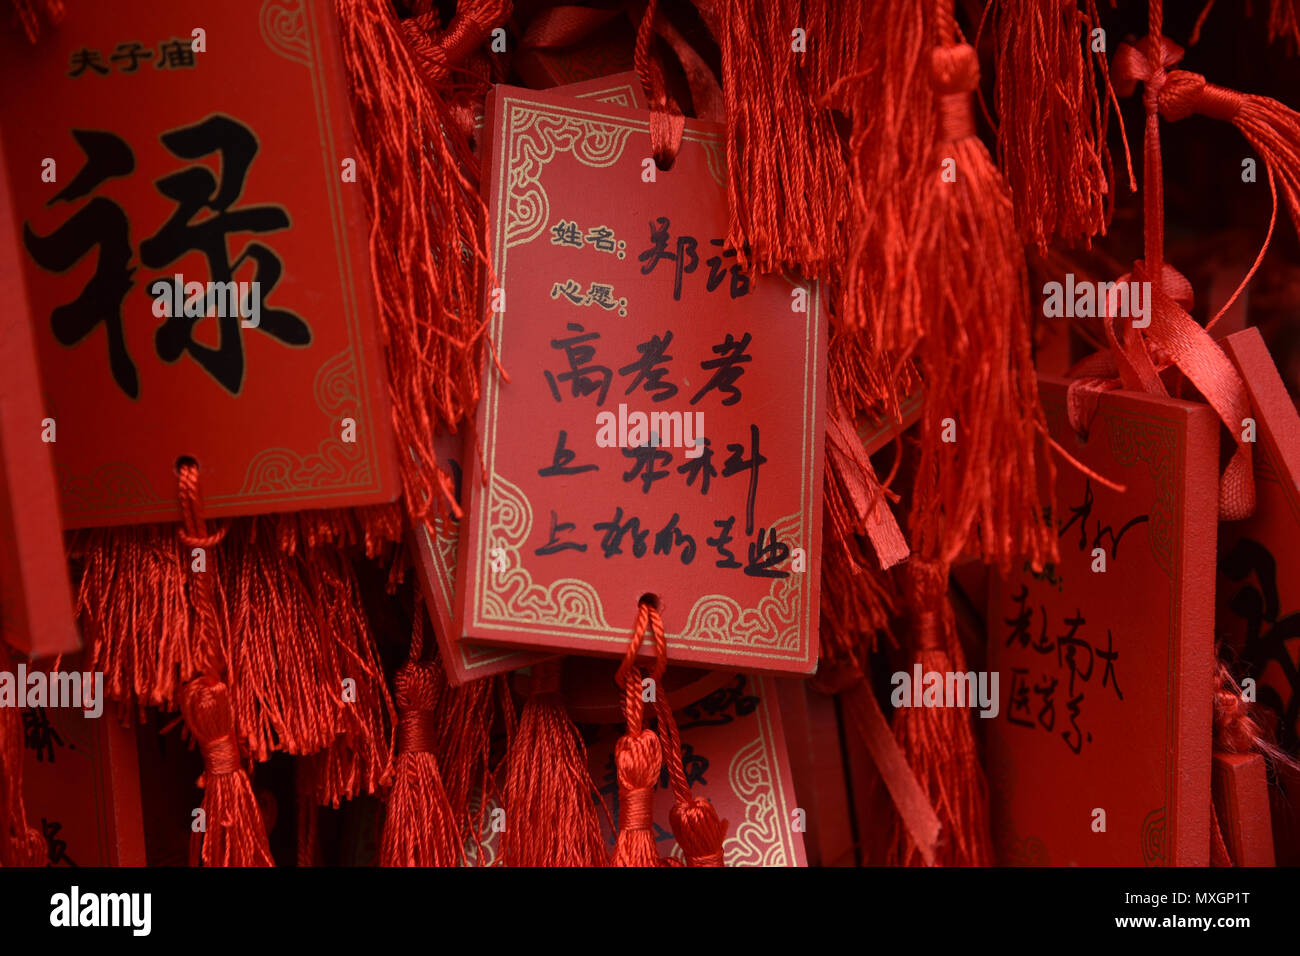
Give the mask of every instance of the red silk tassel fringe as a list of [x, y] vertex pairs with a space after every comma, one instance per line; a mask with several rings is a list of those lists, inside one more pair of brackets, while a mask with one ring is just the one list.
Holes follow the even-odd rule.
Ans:
[[589, 772], [586, 746], [566, 710], [560, 692], [561, 662], [545, 661], [533, 666], [516, 737], [507, 756], [504, 798], [508, 818], [501, 845], [506, 866], [605, 866], [608, 852], [601, 833], [598, 809], [599, 794]]
[[[1038, 500], [1037, 432], [1045, 430], [1033, 364], [1027, 272], [1005, 185], [974, 128], [971, 97], [978, 84], [978, 57], [968, 44], [937, 46], [931, 56], [932, 77], [939, 102], [941, 137], [930, 177], [933, 184], [921, 270], [925, 276], [923, 295], [929, 322], [918, 351], [925, 396], [921, 420], [921, 444], [910, 529], [913, 551], [952, 564], [967, 546], [1006, 569], [1013, 558], [1025, 555], [1038, 566], [1055, 556], [1055, 536], [1041, 518]], [[949, 163], [956, 182], [942, 182], [939, 172]]]
[[[826, 277], [838, 255], [838, 227], [847, 172], [833, 118], [822, 102], [832, 77], [842, 75], [841, 57], [851, 62], [856, 48], [846, 48], [860, 33], [857, 4], [816, 0], [776, 5], [764, 0], [720, 0], [714, 5], [720, 49], [727, 120], [730, 223], [728, 242], [743, 252], [761, 273], [793, 269], [808, 278]], [[795, 28], [802, 29], [807, 52], [793, 50]]]
[[397, 749], [390, 772], [391, 784], [378, 861], [381, 866], [453, 866], [463, 862], [464, 846], [453, 808], [446, 794], [435, 753], [441, 700], [437, 664], [418, 661], [423, 645], [424, 609], [417, 606], [409, 660], [399, 669], [395, 679], [398, 714]]
[[185, 725], [199, 746], [205, 769], [199, 784], [203, 789], [204, 832], [192, 832], [189, 865], [222, 866], [274, 866], [261, 813], [247, 774], [242, 767], [228, 688], [219, 679], [204, 675], [191, 680], [182, 691], [181, 710]]
[[997, 0], [992, 4], [996, 58], [995, 103], [999, 115], [998, 155], [1015, 207], [1022, 238], [1043, 252], [1054, 237], [1073, 244], [1105, 233], [1109, 209], [1111, 171], [1105, 137], [1110, 104], [1099, 92], [1097, 73], [1106, 69], [1106, 52], [1093, 52], [1090, 30], [1098, 24], [1094, 0], [1087, 0], [1085, 13], [1073, 2], [1043, 4], [1037, 0]]
[[[943, 827], [934, 860], [940, 866], [984, 866], [993, 863], [991, 830], [986, 783], [977, 752], [968, 709], [948, 707], [899, 707], [893, 721], [894, 733]], [[922, 673], [965, 671], [966, 664], [947, 597], [947, 566], [915, 559], [905, 567], [909, 577], [908, 594], [915, 618], [912, 661], [921, 665]], [[909, 830], [895, 817], [888, 858], [894, 865], [918, 865], [924, 860]]]
[[486, 211], [478, 193], [477, 166], [461, 116], [453, 105], [452, 68], [509, 14], [509, 3], [460, 3], [456, 19], [441, 36], [430, 36], [437, 14], [427, 10], [411, 21], [399, 22], [389, 0], [337, 0], [344, 57], [350, 80], [353, 121], [371, 226], [370, 253], [389, 382], [407, 509], [413, 521], [424, 521], [433, 508], [455, 507], [451, 479], [441, 472], [434, 449], [434, 436], [473, 411], [480, 390], [476, 346], [485, 327], [481, 275], [487, 263]]

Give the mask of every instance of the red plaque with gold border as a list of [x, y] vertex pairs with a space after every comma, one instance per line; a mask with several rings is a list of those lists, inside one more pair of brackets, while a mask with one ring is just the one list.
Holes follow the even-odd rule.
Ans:
[[651, 157], [648, 114], [499, 86], [490, 105], [484, 169], [498, 284], [490, 335], [508, 381], [488, 362], [476, 426], [484, 454], [470, 461], [456, 628], [460, 640], [612, 657], [623, 652], [642, 595], [658, 596], [673, 662], [807, 674], [816, 667], [826, 331], [819, 288], [782, 276], [745, 276], [737, 250], [726, 248], [725, 147], [719, 127], [689, 120], [672, 170], [657, 170]]
[[0, 114], [38, 357], [45, 386], [45, 413], [57, 421], [58, 441], [52, 445], [64, 523], [68, 528], [177, 519], [175, 463], [183, 455], [199, 461], [207, 513], [225, 515], [374, 504], [396, 497], [395, 458], [366, 245], [368, 235], [333, 3], [323, 0], [282, 0], [216, 5], [189, 0], [161, 4], [130, 2], [78, 5], [34, 46], [13, 30], [0, 37], [0, 77], [8, 90]]

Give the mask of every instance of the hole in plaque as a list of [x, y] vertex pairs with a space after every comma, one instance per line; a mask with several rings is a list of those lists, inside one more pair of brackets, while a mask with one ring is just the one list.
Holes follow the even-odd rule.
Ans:
[[174, 465], [175, 472], [179, 476], [183, 467], [188, 466], [192, 466], [197, 469], [200, 465], [193, 456], [183, 455], [177, 458]]
[[662, 610], [659, 596], [650, 592], [645, 592], [638, 600], [638, 606], [647, 606], [659, 611]]

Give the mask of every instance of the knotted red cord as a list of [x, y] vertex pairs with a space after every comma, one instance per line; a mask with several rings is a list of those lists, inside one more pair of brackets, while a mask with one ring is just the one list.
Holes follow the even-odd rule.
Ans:
[[177, 536], [187, 549], [204, 548], [203, 563], [192, 567], [189, 583], [189, 601], [194, 621], [190, 633], [193, 659], [198, 662], [202, 672], [183, 686], [180, 697], [180, 709], [186, 728], [194, 738], [204, 759], [205, 770], [198, 783], [203, 789], [203, 829], [191, 832], [190, 864], [232, 866], [273, 865], [264, 822], [247, 773], [243, 770], [230, 689], [223, 679], [228, 658], [226, 630], [216, 596], [216, 563], [213, 551], [226, 534], [223, 527], [210, 534], [203, 516], [198, 465], [190, 460], [178, 465], [179, 503], [183, 521]]
[[[1289, 120], [1289, 139], [1267, 122], [1268, 111], [1259, 107], [1263, 97], [1250, 97], [1206, 83], [1203, 77], [1182, 71], [1166, 72], [1183, 55], [1181, 47], [1161, 37], [1162, 4], [1155, 0], [1149, 6], [1149, 35], [1136, 46], [1124, 43], [1117, 52], [1114, 65], [1115, 87], [1123, 96], [1133, 92], [1138, 82], [1143, 82], [1146, 119], [1144, 138], [1144, 257], [1122, 281], [1150, 282], [1146, 329], [1126, 322], [1120, 335], [1115, 332], [1113, 309], [1108, 305], [1101, 320], [1111, 349], [1104, 357], [1091, 357], [1075, 367], [1067, 401], [1068, 418], [1076, 431], [1085, 431], [1101, 392], [1120, 387], [1165, 397], [1168, 393], [1158, 374], [1171, 365], [1176, 366], [1200, 392], [1226, 426], [1237, 447], [1220, 481], [1219, 512], [1223, 520], [1241, 519], [1253, 513], [1255, 501], [1251, 442], [1245, 440], [1243, 421], [1252, 414], [1243, 383], [1235, 367], [1205, 329], [1190, 316], [1191, 288], [1187, 280], [1163, 261], [1163, 181], [1159, 117], [1177, 121], [1195, 111], [1234, 122], [1263, 153], [1270, 172], [1271, 185], [1281, 140], [1294, 150], [1300, 139], [1300, 123]], [[1297, 173], [1291, 170], [1292, 184], [1283, 176], [1283, 191], [1294, 217], [1300, 208]]]
[[[650, 607], [644, 602], [638, 606], [638, 613], [631, 640], [616, 675], [616, 682], [623, 691], [623, 713], [627, 728], [616, 744], [615, 761], [619, 790], [619, 818], [615, 846], [611, 859], [612, 866], [660, 866], [653, 829], [654, 792], [663, 763], [662, 745], [659, 736], [643, 724], [644, 710], [641, 688], [641, 673], [635, 662], [643, 639], [650, 628]], [[659, 657], [650, 678], [658, 685], [663, 671], [658, 661], [666, 659], [666, 646], [664, 657]], [[662, 629], [654, 637], [656, 641], [666, 641]]]
[[666, 670], [666, 639], [660, 612], [653, 605], [642, 605], [648, 616], [648, 626], [654, 639], [656, 653], [654, 702], [659, 734], [669, 779], [674, 795], [674, 804], [670, 814], [670, 825], [688, 866], [724, 866], [723, 842], [726, 836], [728, 822], [720, 819], [711, 802], [705, 798], [694, 796], [684, 770], [679, 732], [666, 688], [658, 677]]
[[651, 50], [655, 29], [658, 0], [649, 0], [644, 14], [638, 27], [634, 55], [635, 67], [651, 110], [649, 128], [652, 154], [658, 167], [664, 170], [671, 169], [679, 151], [684, 130], [684, 115], [673, 97], [668, 92], [662, 66]]

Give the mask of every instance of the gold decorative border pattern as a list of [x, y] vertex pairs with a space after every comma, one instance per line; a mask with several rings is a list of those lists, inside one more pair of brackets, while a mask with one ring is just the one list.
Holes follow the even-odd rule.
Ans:
[[565, 114], [560, 115], [533, 106], [515, 103], [510, 106], [510, 124], [515, 135], [510, 138], [510, 188], [507, 194], [505, 229], [507, 248], [530, 242], [544, 231], [549, 220], [549, 198], [540, 183], [541, 170], [560, 153], [568, 152], [585, 165], [595, 168], [607, 167], [618, 161], [633, 130], [632, 126], [617, 126]]
[[[574, 578], [559, 579], [546, 588], [534, 583], [519, 554], [532, 528], [532, 507], [523, 491], [495, 471], [495, 450], [500, 378], [490, 367], [484, 381], [485, 436], [487, 485], [475, 520], [476, 570], [468, 633], [478, 627], [539, 633], [584, 631], [585, 640], [622, 643], [626, 630], [608, 624], [598, 592], [590, 583]], [[522, 102], [506, 97], [496, 140], [502, 147], [490, 210], [501, 224], [494, 237], [494, 258], [499, 282], [506, 283], [508, 249], [537, 239], [549, 221], [549, 198], [540, 183], [543, 167], [561, 153], [570, 152], [587, 167], [608, 167], [620, 158], [632, 133], [647, 133], [648, 119], [627, 119], [573, 107]], [[723, 594], [698, 598], [681, 633], [667, 635], [671, 644], [720, 653], [743, 653], [779, 661], [801, 661], [805, 630], [815, 626], [815, 602], [803, 600], [806, 574], [795, 573], [777, 580], [756, 608], [746, 608]], [[813, 442], [820, 356], [820, 288], [813, 283], [814, 302], [805, 326], [805, 347], [811, 349], [812, 362], [803, 369], [804, 426], [800, 510], [775, 522], [777, 533], [794, 548], [810, 549], [810, 512], [815, 506]], [[683, 140], [706, 149], [712, 176], [719, 185], [725, 184], [725, 156], [719, 135], [688, 129]], [[491, 335], [500, 343], [505, 317], [501, 312], [491, 318]], [[494, 570], [490, 556], [505, 554], [505, 571]]]
[[264, 42], [271, 50], [281, 56], [310, 68], [313, 62], [308, 37], [308, 30], [300, 0], [264, 0], [259, 16], [260, 28]]
[[[288, 448], [271, 448], [258, 453], [248, 465], [240, 495], [253, 495], [274, 491], [290, 492], [296, 489], [312, 489], [362, 485], [372, 480], [371, 463], [363, 448], [374, 443], [361, 438], [353, 443], [344, 443], [338, 433], [320, 441], [316, 453], [304, 456]], [[355, 417], [359, 403], [356, 384], [355, 356], [350, 348], [335, 355], [318, 369], [313, 390], [317, 405], [338, 430], [344, 417]]]

